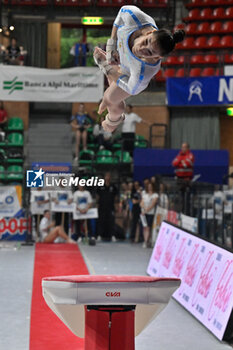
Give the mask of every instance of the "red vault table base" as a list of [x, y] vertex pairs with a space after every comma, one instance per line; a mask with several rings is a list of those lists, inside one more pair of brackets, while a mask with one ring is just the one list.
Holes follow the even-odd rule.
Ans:
[[47, 304], [54, 312], [66, 325], [73, 333], [80, 337], [85, 337], [85, 350], [134, 350], [134, 337], [140, 333], [162, 310], [167, 304], [171, 296], [180, 284], [180, 280], [172, 278], [161, 278], [137, 276], [94, 276], [87, 275], [83, 276], [71, 276], [43, 278], [42, 283], [43, 295]]

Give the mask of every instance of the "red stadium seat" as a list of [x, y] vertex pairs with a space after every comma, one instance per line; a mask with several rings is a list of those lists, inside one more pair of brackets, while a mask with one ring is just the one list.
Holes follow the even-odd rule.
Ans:
[[230, 7], [226, 9], [225, 14], [225, 18], [233, 18], [233, 7]]
[[213, 54], [208, 55], [204, 56], [204, 62], [206, 63], [215, 64], [219, 63], [219, 57]]
[[202, 0], [191, 0], [191, 2], [187, 4], [187, 7], [198, 7], [202, 6]]
[[97, 0], [97, 6], [111, 6], [111, 4], [110, 0]]
[[165, 80], [164, 73], [162, 69], [160, 69], [160, 71], [152, 78], [155, 80], [159, 82], [164, 82]]
[[158, 4], [157, 6], [158, 2], [154, 0], [142, 0], [142, 3], [144, 7], [154, 7], [158, 6]]
[[177, 24], [174, 28], [174, 32], [176, 30], [182, 29], [185, 30], [185, 26], [184, 23], [179, 23], [181, 24]]
[[203, 49], [207, 47], [206, 46], [207, 38], [204, 36], [200, 36], [202, 37], [199, 37], [196, 39], [194, 44], [195, 48], [199, 49]]
[[188, 21], [192, 21], [195, 20], [193, 21], [200, 19], [200, 10], [198, 9], [192, 9], [190, 12], [189, 10], [188, 17], [187, 17], [184, 19]]
[[202, 72], [201, 71], [201, 76], [214, 76], [215, 74], [215, 69], [211, 67], [207, 67], [209, 68], [204, 68]]
[[203, 22], [198, 25], [196, 33], [199, 34], [208, 34], [210, 31], [210, 24], [207, 22]]
[[[183, 49], [192, 49], [194, 46], [194, 38], [192, 37], [187, 37], [187, 39], [186, 37], [182, 43], [181, 42], [182, 48]], [[178, 45], [178, 49], [179, 48], [178, 44], [176, 47], [176, 49]]]
[[185, 57], [183, 56], [178, 56], [178, 59], [179, 65], [183, 65], [185, 61]]
[[175, 69], [173, 68], [167, 68], [164, 73], [165, 78], [172, 77], [176, 76], [175, 75]]
[[222, 27], [222, 22], [213, 22], [210, 26], [210, 33], [213, 34], [217, 34], [221, 33]]
[[190, 71], [189, 76], [192, 77], [196, 77], [201, 76], [201, 68], [192, 68]]
[[202, 6], [206, 6], [204, 7], [209, 6], [210, 6], [214, 5], [215, 1], [216, 0], [203, 0], [202, 2]]
[[178, 57], [176, 56], [169, 56], [164, 63], [166, 65], [177, 65], [179, 64]]
[[232, 48], [233, 46], [233, 37], [230, 35], [226, 35], [228, 36], [223, 36], [220, 41], [220, 47], [223, 48]]
[[195, 55], [191, 57], [190, 62], [192, 64], [203, 64], [205, 63], [204, 58], [204, 56], [202, 55]]
[[197, 28], [197, 23], [193, 22], [194, 23], [190, 23], [186, 26], [185, 30], [187, 35], [191, 35], [196, 34]]
[[124, 0], [112, 0], [112, 6], [115, 6], [120, 7], [124, 5]]
[[184, 68], [179, 68], [176, 72], [176, 77], [184, 77], [185, 75], [185, 73]]
[[203, 9], [200, 13], [200, 19], [203, 20], [207, 20], [212, 19], [212, 10], [209, 8], [205, 8], [207, 9]]
[[224, 63], [229, 64], [233, 64], [233, 54], [225, 54], [224, 59]]
[[212, 19], [218, 20], [220, 19], [224, 19], [226, 17], [225, 13], [225, 9], [221, 7], [214, 9]]
[[214, 49], [219, 48], [220, 42], [220, 37], [218, 36], [214, 36], [210, 38], [209, 38], [207, 42], [207, 48], [212, 49]]
[[233, 21], [228, 21], [224, 23], [222, 27], [222, 33], [233, 33]]
[[233, 5], [233, 0], [215, 0], [216, 6], [225, 6], [223, 5], [227, 6], [228, 4], [228, 7], [230, 3], [231, 4]]

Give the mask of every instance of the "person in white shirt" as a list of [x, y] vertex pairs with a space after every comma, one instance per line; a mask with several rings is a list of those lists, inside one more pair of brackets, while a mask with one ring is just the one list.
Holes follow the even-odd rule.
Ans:
[[141, 206], [141, 211], [142, 215], [145, 215], [147, 224], [148, 225], [143, 227], [143, 233], [144, 239], [143, 248], [147, 248], [151, 234], [151, 230], [152, 230], [154, 216], [155, 212], [155, 208], [159, 197], [157, 193], [155, 193], [153, 185], [150, 182], [142, 194], [142, 199], [140, 204]]
[[[74, 202], [76, 206], [76, 210], [81, 214], [86, 214], [91, 207], [93, 202], [90, 192], [85, 189], [85, 186], [80, 186], [79, 184], [78, 189], [78, 190], [74, 192], [73, 197], [73, 202]], [[75, 220], [75, 234], [71, 235], [73, 236], [71, 237], [78, 241], [78, 243], [82, 241], [81, 226], [82, 224], [82, 229], [83, 229], [86, 236], [89, 232], [89, 236], [92, 236], [92, 229], [90, 219], [85, 219], [87, 220]]]
[[[42, 189], [42, 187], [39, 187], [35, 189], [31, 188], [30, 195], [30, 209], [33, 214], [32, 227], [33, 227], [32, 233], [33, 239], [38, 240], [39, 238], [39, 226], [41, 218], [43, 211], [49, 209], [49, 203], [50, 199], [48, 191]], [[33, 213], [37, 213], [37, 214], [35, 214]], [[38, 214], [38, 213], [42, 213], [40, 214]]]
[[142, 118], [135, 113], [134, 114], [132, 105], [128, 104], [127, 106], [126, 104], [125, 115], [125, 119], [122, 125], [122, 132], [123, 146], [123, 150], [128, 151], [132, 154], [132, 153], [134, 149], [134, 145], [136, 129], [136, 124], [139, 123], [143, 123], [149, 126], [151, 125], [151, 124], [142, 119]]
[[65, 232], [62, 226], [55, 226], [55, 222], [54, 221], [50, 222], [51, 214], [49, 210], [44, 210], [44, 215], [40, 222], [39, 229], [41, 240], [44, 243], [53, 243], [56, 239], [56, 238], [60, 237], [66, 241], [68, 243], [75, 243], [75, 241], [74, 241], [68, 237], [68, 236]]
[[176, 44], [184, 39], [185, 32], [179, 29], [173, 33], [166, 29], [158, 29], [158, 28], [153, 18], [145, 13], [135, 6], [123, 6], [119, 11], [114, 23], [110, 39], [107, 41], [106, 52], [96, 47], [94, 51], [94, 60], [101, 70], [107, 75], [109, 86], [105, 92], [101, 103], [99, 107], [99, 115], [107, 108], [109, 110], [105, 120], [102, 125], [108, 131], [112, 132], [124, 119], [125, 99], [132, 95], [136, 95], [146, 89], [152, 77], [156, 75], [160, 69], [161, 61], [162, 57], [166, 56], [174, 49]]
[[[56, 204], [71, 204], [73, 201], [73, 195], [71, 190], [62, 185], [62, 181], [59, 187], [55, 190], [51, 192], [52, 201]], [[69, 232], [69, 222], [70, 216], [68, 212], [55, 212], [55, 220], [56, 226], [62, 225], [64, 228], [65, 232]]]

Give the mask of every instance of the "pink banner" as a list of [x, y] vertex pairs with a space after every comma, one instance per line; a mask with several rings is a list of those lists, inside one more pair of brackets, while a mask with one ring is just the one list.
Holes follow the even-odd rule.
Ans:
[[184, 231], [170, 224], [163, 222], [148, 266], [147, 273], [152, 276], [163, 277], [177, 277], [181, 279], [182, 283], [180, 287], [172, 296], [180, 303], [201, 322], [218, 338], [222, 340], [233, 306], [233, 254]]

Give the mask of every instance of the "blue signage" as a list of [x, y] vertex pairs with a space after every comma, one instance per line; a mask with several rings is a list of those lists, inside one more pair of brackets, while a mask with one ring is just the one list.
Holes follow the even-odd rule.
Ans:
[[166, 86], [168, 103], [169, 106], [205, 106], [222, 105], [226, 105], [233, 104], [233, 76], [220, 76], [216, 77], [206, 77], [184, 78], [168, 78]]

